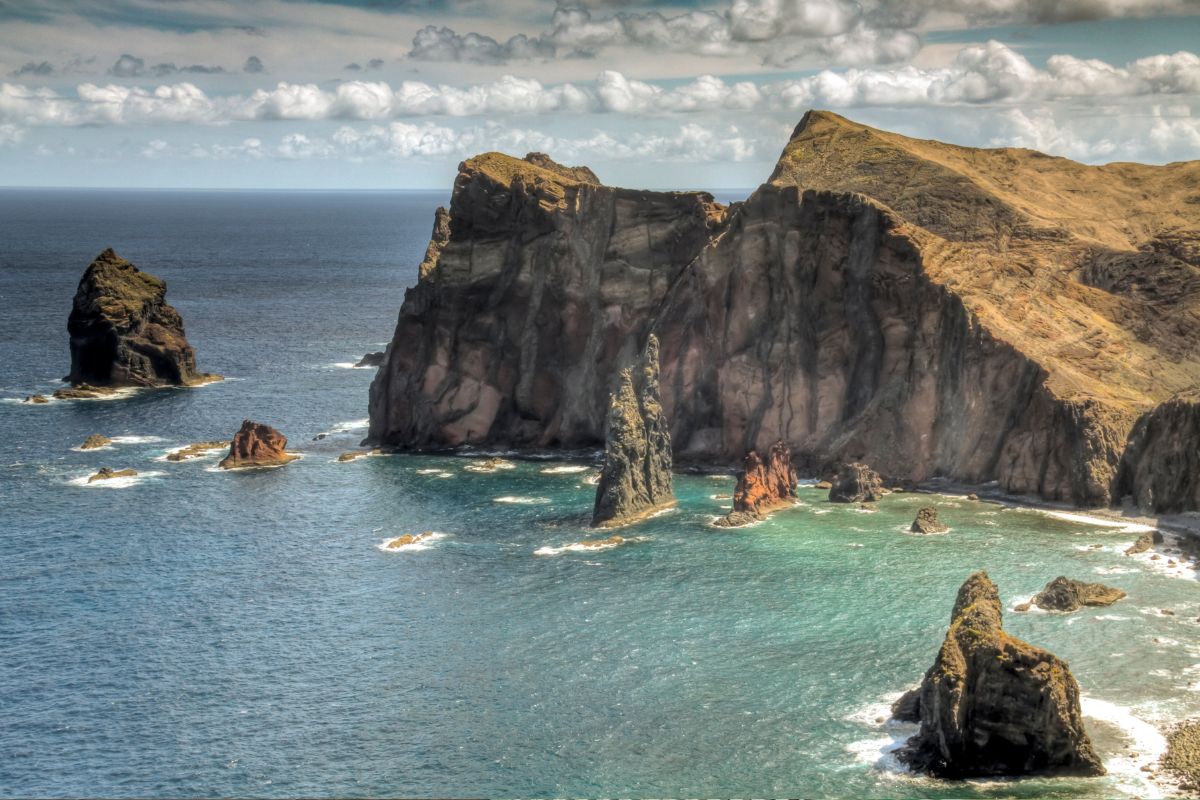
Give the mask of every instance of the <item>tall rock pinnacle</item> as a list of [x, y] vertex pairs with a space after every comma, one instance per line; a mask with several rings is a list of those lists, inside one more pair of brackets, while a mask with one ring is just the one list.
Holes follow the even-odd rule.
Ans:
[[625, 369], [617, 392], [612, 396], [608, 413], [605, 458], [597, 490], [592, 522], [592, 527], [614, 527], [635, 522], [676, 503], [672, 486], [672, 455], [669, 428], [662, 410], [659, 389], [659, 347], [657, 338], [651, 333], [637, 370]]

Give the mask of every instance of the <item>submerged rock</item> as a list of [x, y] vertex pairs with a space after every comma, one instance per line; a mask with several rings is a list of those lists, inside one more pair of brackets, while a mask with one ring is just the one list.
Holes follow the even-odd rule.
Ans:
[[81, 450], [89, 450], [101, 448], [112, 444], [112, 440], [108, 437], [98, 434], [93, 434], [88, 436], [80, 447]]
[[282, 433], [267, 425], [245, 420], [231, 442], [229, 454], [218, 463], [221, 469], [232, 469], [250, 467], [267, 467], [284, 465], [300, 457], [286, 451], [287, 439]]
[[1162, 534], [1157, 530], [1142, 533], [1134, 543], [1124, 551], [1124, 555], [1133, 555], [1148, 551], [1152, 549], [1154, 545], [1163, 543], [1164, 539]]
[[875, 502], [883, 497], [882, 479], [869, 466], [859, 463], [851, 463], [842, 465], [830, 489], [829, 500], [833, 502], [854, 503]]
[[166, 459], [173, 462], [179, 462], [198, 458], [211, 451], [221, 449], [229, 446], [229, 443], [224, 441], [205, 441], [191, 444], [167, 454]]
[[604, 539], [588, 540], [583, 540], [579, 542], [577, 546], [588, 549], [603, 549], [617, 546], [623, 544], [627, 541], [624, 537], [615, 534]]
[[88, 483], [125, 477], [134, 477], [138, 475], [136, 471], [132, 469], [115, 470], [110, 467], [102, 467], [99, 471], [88, 478]]
[[923, 534], [934, 534], [947, 532], [950, 528], [939, 521], [937, 509], [933, 507], [923, 507], [918, 512], [910, 528], [912, 532]]
[[629, 368], [622, 371], [620, 386], [610, 401], [604, 462], [597, 488], [592, 521], [592, 527], [613, 527], [634, 522], [677, 503], [673, 494], [671, 437], [659, 398], [659, 349], [657, 337], [650, 335], [636, 374]]
[[1031, 603], [1043, 609], [1068, 612], [1077, 610], [1085, 606], [1108, 606], [1127, 596], [1125, 591], [1097, 583], [1083, 582], [1059, 576], [1047, 584], [1044, 589], [1032, 598]]
[[107, 387], [99, 387], [84, 383], [79, 383], [68, 388], [56, 389], [52, 395], [57, 399], [69, 400], [80, 399], [94, 399], [110, 397], [116, 394], [116, 389]]
[[40, 394], [33, 394], [24, 398], [23, 402], [33, 404], [44, 404], [49, 402], [49, 399]]
[[178, 386], [194, 385], [219, 378], [197, 371], [193, 350], [187, 341], [180, 314], [165, 301], [166, 286], [163, 280], [140, 270], [109, 248], [101, 253], [86, 270], [78, 286], [68, 324], [71, 354], [71, 370], [66, 380], [73, 384], [100, 387]]
[[381, 452], [378, 448], [370, 450], [350, 451], [340, 454], [336, 460], [341, 463], [351, 462], [361, 458], [379, 454]]
[[427, 541], [433, 538], [434, 534], [431, 532], [423, 532], [415, 535], [411, 534], [405, 534], [390, 540], [384, 544], [384, 549], [389, 550], [399, 550], [405, 547]]
[[920, 730], [897, 755], [915, 769], [943, 778], [960, 778], [1041, 774], [1098, 776], [1105, 771], [1084, 726], [1079, 701], [1080, 690], [1066, 663], [1052, 654], [1013, 637], [1003, 630], [1001, 606], [997, 588], [984, 571], [971, 575], [959, 590], [946, 637], [933, 666], [926, 672], [918, 696]]
[[365, 354], [359, 361], [355, 363], [354, 367], [379, 367], [384, 363], [385, 351], [378, 351]]

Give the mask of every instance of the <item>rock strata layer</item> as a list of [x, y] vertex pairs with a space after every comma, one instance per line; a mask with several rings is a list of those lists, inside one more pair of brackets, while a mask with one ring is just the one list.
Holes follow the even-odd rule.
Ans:
[[[594, 447], [601, 442], [612, 377], [649, 332], [658, 335], [662, 350], [662, 401], [678, 461], [731, 464], [782, 439], [813, 473], [830, 463], [865, 462], [898, 482], [940, 476], [1083, 506], [1108, 504], [1130, 433], [1139, 417], [1200, 384], [1200, 194], [1200, 164], [1088, 166], [1019, 149], [978, 150], [907, 138], [813, 110], [798, 125], [769, 180], [745, 201], [725, 209], [698, 193], [633, 192], [601, 185], [591, 176], [535, 156], [523, 161], [489, 152], [461, 165], [449, 211], [438, 211], [419, 283], [407, 292], [393, 342], [371, 390], [369, 441], [392, 448], [432, 448], [474, 443], [517, 448]], [[1162, 478], [1140, 478], [1152, 503], [1194, 503], [1195, 469], [1176, 488], [1156, 486]]]
[[75, 385], [84, 384], [96, 387], [185, 386], [202, 383], [218, 377], [198, 372], [193, 348], [187, 342], [180, 314], [165, 301], [166, 285], [162, 279], [140, 270], [108, 248], [98, 256], [86, 270], [78, 286], [68, 324], [71, 354], [71, 370], [66, 380]]
[[651, 334], [636, 370], [626, 369], [621, 372], [619, 387], [610, 399], [604, 460], [597, 487], [592, 522], [592, 527], [612, 527], [632, 523], [677, 503], [673, 493], [671, 440], [659, 397], [659, 347], [657, 339]]
[[286, 451], [287, 439], [282, 433], [267, 425], [245, 420], [230, 444], [230, 453], [219, 462], [219, 468], [226, 469], [281, 466], [294, 460], [300, 456]]
[[1067, 612], [1075, 611], [1085, 606], [1108, 606], [1125, 597], [1127, 592], [1098, 583], [1083, 582], [1059, 576], [1047, 584], [1044, 589], [1032, 598], [1031, 603], [1043, 609]]
[[851, 503], [868, 502], [875, 502], [882, 498], [883, 494], [882, 480], [878, 474], [867, 465], [859, 463], [843, 464], [829, 490], [829, 500], [833, 502]]
[[902, 698], [901, 712], [920, 721], [919, 731], [898, 754], [912, 768], [943, 778], [959, 778], [1045, 774], [1068, 775], [1102, 775], [1105, 771], [1084, 727], [1079, 700], [1080, 690], [1066, 663], [1050, 653], [1014, 638], [1003, 630], [999, 590], [983, 571], [969, 577], [959, 590], [945, 640], [932, 667], [926, 673], [916, 698]]
[[935, 534], [947, 532], [950, 528], [939, 520], [937, 509], [932, 507], [924, 507], [919, 510], [910, 528], [911, 532], [923, 534]]

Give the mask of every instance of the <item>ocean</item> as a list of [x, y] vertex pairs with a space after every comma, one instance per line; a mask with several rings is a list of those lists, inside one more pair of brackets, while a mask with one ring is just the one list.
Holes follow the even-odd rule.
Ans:
[[[796, 507], [749, 528], [721, 531], [708, 524], [729, 505], [733, 475], [678, 475], [679, 508], [624, 532], [640, 540], [603, 552], [569, 548], [589, 533], [594, 459], [510, 459], [516, 467], [491, 473], [468, 471], [481, 454], [373, 457], [337, 463], [364, 436], [371, 371], [350, 365], [387, 342], [445, 192], [336, 193], [0, 190], [0, 796], [554, 796], [1105, 797], [1161, 794], [1144, 766], [1158, 759], [1164, 727], [1200, 711], [1200, 604], [1194, 572], [1150, 555], [1123, 556], [1137, 529], [945, 495], [890, 494], [874, 512], [832, 504], [806, 484]], [[1130, 595], [1113, 606], [1068, 614], [1006, 612], [1007, 630], [1068, 660], [1082, 688], [1088, 728], [1110, 772], [1105, 778], [940, 782], [905, 773], [889, 753], [913, 728], [886, 723], [888, 703], [919, 681], [940, 647], [958, 585], [978, 568], [990, 572], [1010, 609], [1059, 574], [1116, 585]], [[109, 400], [22, 404], [25, 395], [52, 392], [70, 366], [66, 322], [78, 278], [92, 258], [107, 246], [168, 282], [168, 300], [182, 313], [200, 368], [229, 378], [201, 388], [140, 392]], [[216, 472], [216, 457], [175, 464], [162, 457], [194, 440], [228, 439], [246, 417], [276, 426], [305, 457], [281, 470]], [[905, 532], [919, 506], [933, 503], [952, 531], [922, 538]], [[441, 534], [421, 546], [387, 553], [383, 541], [420, 530]], [[137, 469], [138, 477], [87, 486], [86, 477], [102, 466]], [[107, 450], [76, 449], [93, 432], [116, 439]]]

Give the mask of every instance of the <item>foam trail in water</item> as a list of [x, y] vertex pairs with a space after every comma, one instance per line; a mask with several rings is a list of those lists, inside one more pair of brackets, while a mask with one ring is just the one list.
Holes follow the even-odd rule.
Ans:
[[123, 435], [119, 436], [111, 437], [114, 444], [132, 445], [157, 443], [165, 441], [164, 437], [154, 436]]
[[388, 547], [389, 542], [394, 541], [395, 537], [384, 540], [377, 545], [377, 549], [387, 553], [408, 552], [413, 552], [427, 550], [437, 541], [446, 538], [447, 534], [439, 532], [431, 532], [431, 535], [417, 542], [397, 547]]
[[563, 465], [544, 468], [540, 470], [541, 474], [551, 475], [564, 474], [574, 474], [587, 471], [591, 467], [582, 465]]
[[573, 543], [557, 547], [551, 546], [544, 546], [534, 551], [534, 555], [547, 556], [559, 555], [568, 552], [595, 552], [612, 549], [625, 544], [648, 541], [648, 537], [623, 537], [622, 541], [612, 542], [605, 541], [601, 544], [585, 545], [581, 542]]
[[1138, 717], [1128, 708], [1106, 701], [1090, 697], [1081, 697], [1081, 709], [1085, 718], [1106, 723], [1120, 730], [1128, 744], [1117, 754], [1103, 756], [1104, 765], [1120, 791], [1137, 796], [1164, 796], [1164, 788], [1156, 784], [1142, 768], [1156, 765], [1167, 750], [1166, 737], [1152, 724]]
[[1060, 520], [1102, 527], [1121, 528], [1123, 532], [1134, 533], [1148, 532], [1155, 530], [1154, 526], [1111, 519], [1109, 518], [1084, 514], [1042, 509], [1032, 509], [1037, 512]]
[[146, 479], [164, 476], [164, 472], [151, 471], [132, 476], [113, 478], [89, 482], [91, 474], [67, 480], [67, 484], [84, 488], [129, 488], [137, 485]]
[[550, 502], [550, 498], [541, 497], [519, 496], [501, 496], [493, 499], [493, 502], [511, 504], [545, 504]]

